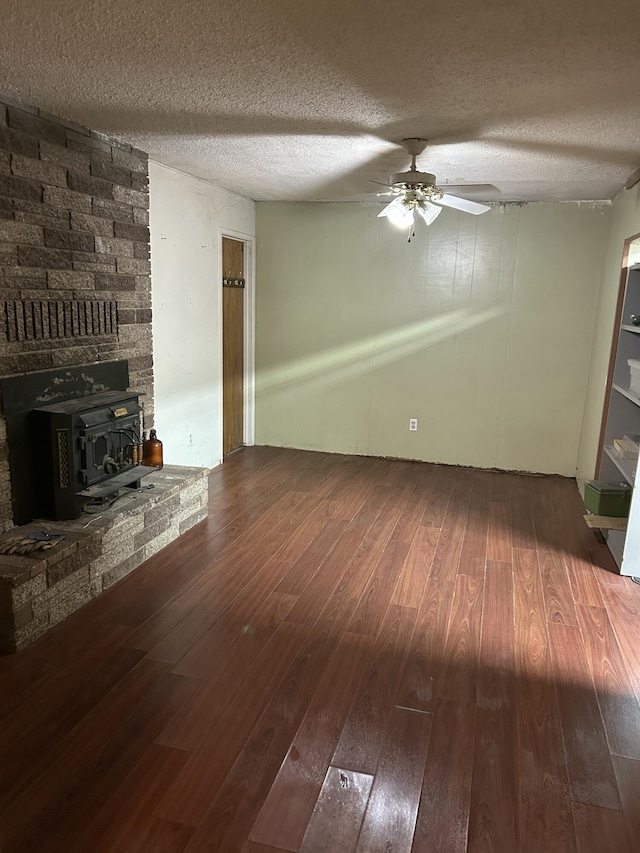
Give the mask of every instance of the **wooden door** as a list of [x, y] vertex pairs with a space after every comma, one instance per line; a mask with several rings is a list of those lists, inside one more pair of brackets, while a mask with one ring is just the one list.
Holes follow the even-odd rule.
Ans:
[[223, 238], [223, 425], [223, 456], [243, 446], [244, 399], [243, 395], [244, 373], [244, 243], [228, 238]]

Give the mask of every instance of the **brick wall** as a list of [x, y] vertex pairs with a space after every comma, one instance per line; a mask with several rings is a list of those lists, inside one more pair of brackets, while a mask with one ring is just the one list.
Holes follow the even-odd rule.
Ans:
[[[144, 391], [145, 428], [153, 424], [153, 375], [148, 213], [148, 160], [144, 153], [72, 123], [0, 96], [0, 377], [57, 367], [128, 358], [131, 387]], [[11, 526], [10, 478], [4, 418], [0, 412], [0, 530]]]

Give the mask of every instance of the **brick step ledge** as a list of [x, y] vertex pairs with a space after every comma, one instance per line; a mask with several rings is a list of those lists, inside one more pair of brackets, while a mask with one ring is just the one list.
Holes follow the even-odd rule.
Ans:
[[69, 521], [37, 520], [10, 530], [0, 536], [0, 543], [16, 535], [39, 531], [64, 534], [64, 539], [49, 550], [35, 552], [33, 556], [0, 555], [0, 653], [15, 652], [23, 648], [125, 576], [207, 516], [209, 469], [166, 465], [162, 470], [149, 474], [142, 479], [140, 490], [131, 492], [97, 515], [83, 514], [80, 519]]

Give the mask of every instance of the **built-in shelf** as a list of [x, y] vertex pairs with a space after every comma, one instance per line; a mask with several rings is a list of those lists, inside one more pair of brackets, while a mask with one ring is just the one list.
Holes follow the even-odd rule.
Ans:
[[640, 406], [640, 395], [634, 393], [628, 388], [619, 385], [613, 382], [613, 387], [616, 391], [624, 396], [638, 406]]
[[613, 446], [605, 445], [605, 452], [625, 478], [629, 484], [634, 485], [637, 464], [638, 460], [629, 458], [617, 452]]
[[[628, 519], [597, 519], [590, 516], [589, 523], [601, 530], [621, 574], [634, 577], [640, 575], [640, 490], [635, 490], [636, 470], [639, 464], [637, 458], [618, 452], [618, 440], [626, 436], [635, 437], [640, 435], [640, 390], [631, 389], [630, 360], [640, 360], [640, 326], [632, 325], [631, 315], [640, 315], [640, 264], [629, 268], [619, 296], [622, 304], [612, 344], [611, 383], [607, 387], [613, 391], [608, 396], [603, 422], [603, 441], [597, 477], [605, 481], [624, 481], [633, 486]], [[630, 239], [625, 245], [629, 251], [640, 244]]]
[[603, 530], [609, 530], [624, 531], [627, 529], [628, 519], [625, 517], [616, 517], [602, 516], [588, 513], [590, 514], [583, 515], [588, 527]]

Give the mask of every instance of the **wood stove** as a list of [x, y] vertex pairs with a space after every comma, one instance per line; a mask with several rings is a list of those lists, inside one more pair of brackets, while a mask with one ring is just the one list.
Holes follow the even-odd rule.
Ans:
[[127, 361], [104, 363], [37, 373], [2, 380], [2, 390], [9, 440], [14, 522], [19, 525], [39, 516], [58, 520], [78, 518], [87, 500], [104, 499], [123, 487], [139, 487], [141, 477], [155, 469], [142, 465], [138, 453], [142, 440], [142, 410], [139, 393], [128, 389], [129, 375]]

